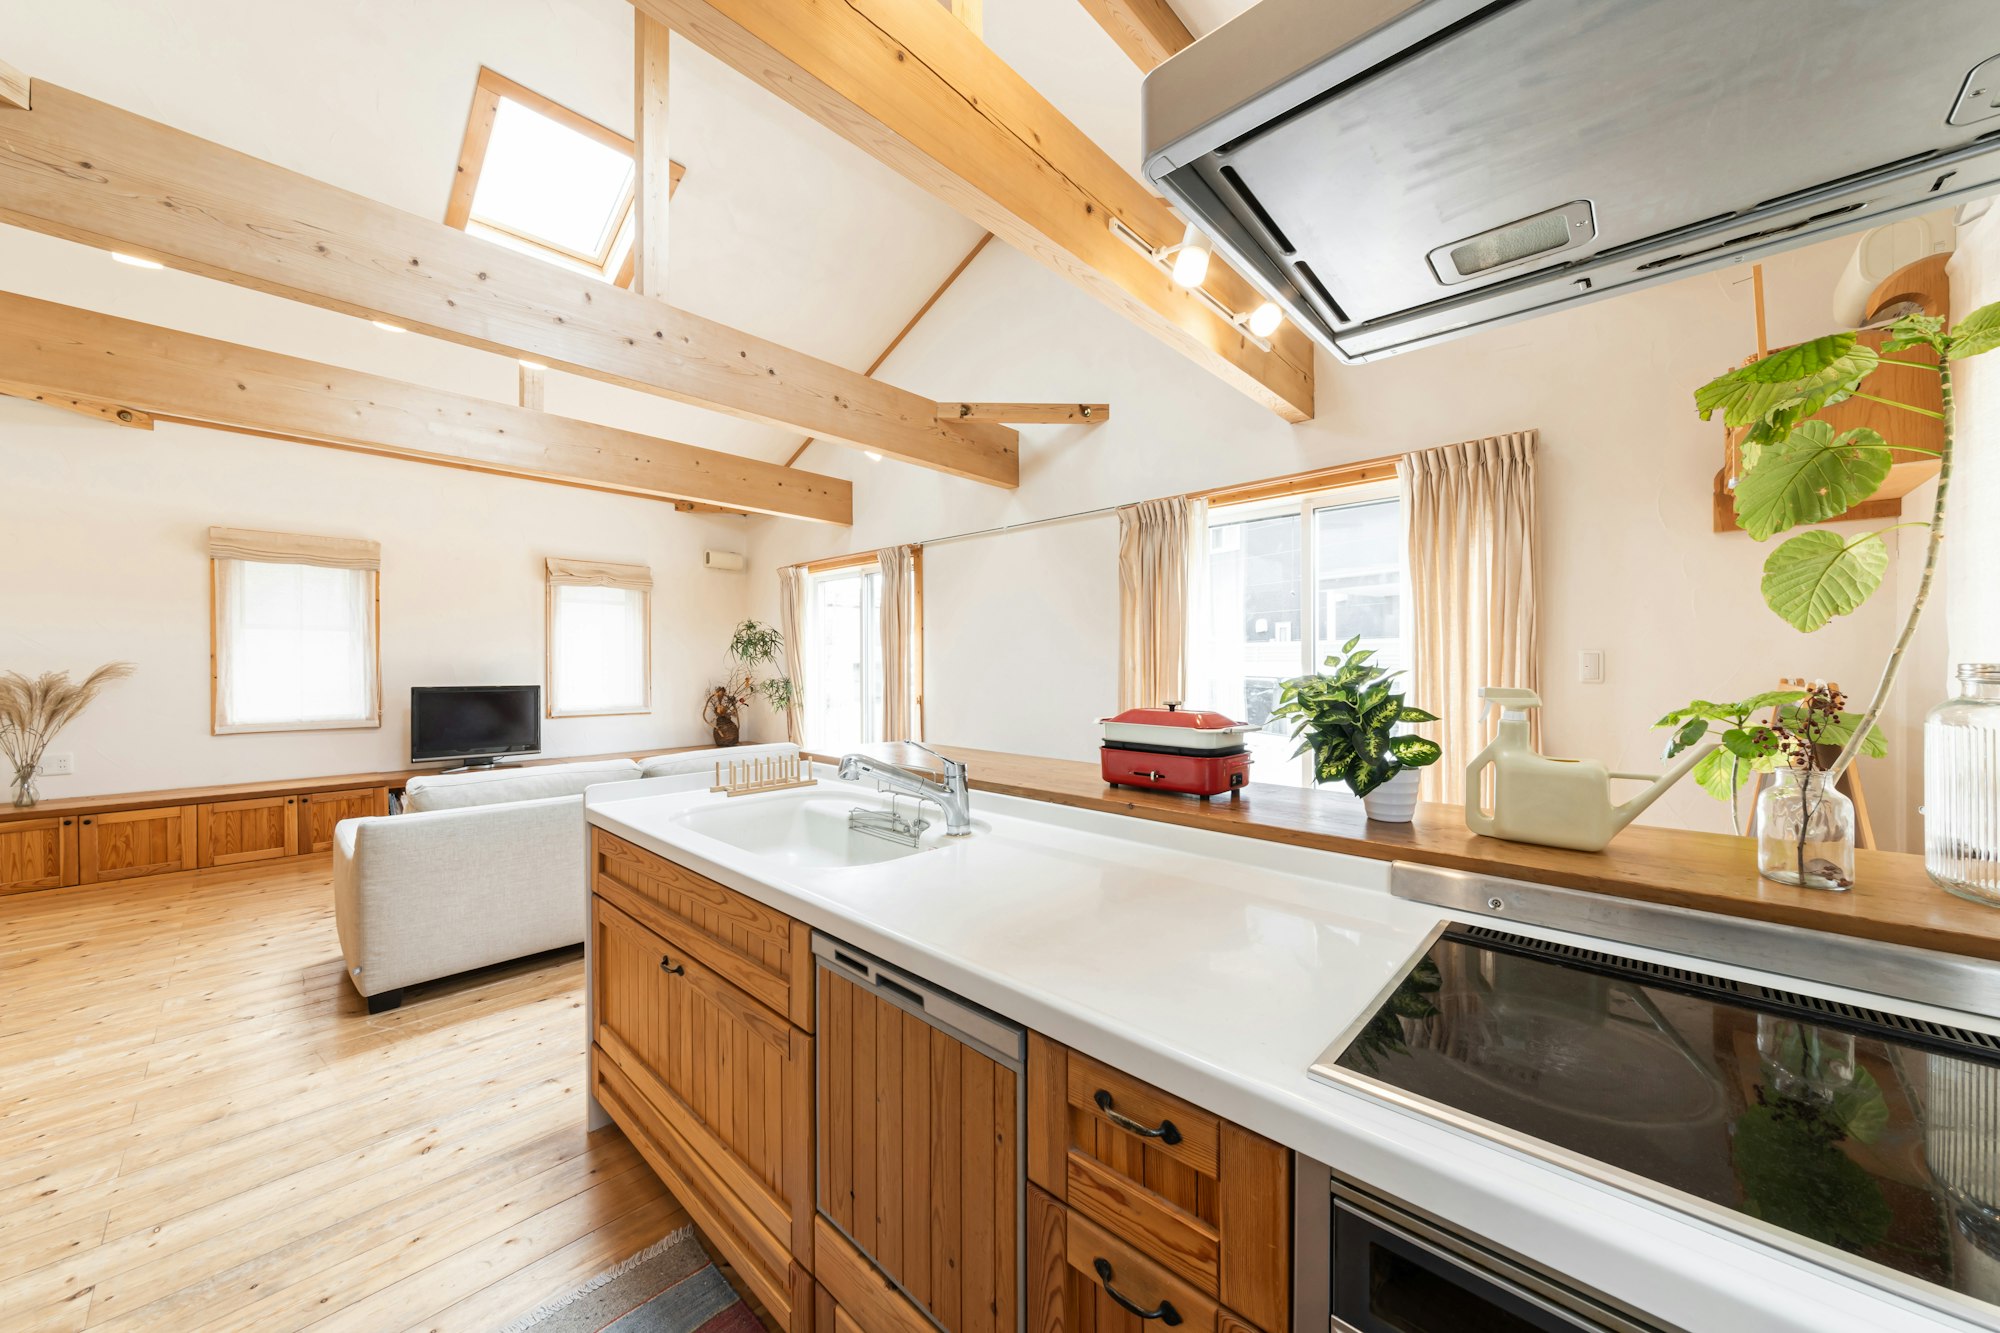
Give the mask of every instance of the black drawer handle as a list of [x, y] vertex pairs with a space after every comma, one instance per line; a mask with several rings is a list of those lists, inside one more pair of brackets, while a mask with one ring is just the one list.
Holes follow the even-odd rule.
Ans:
[[1168, 1145], [1178, 1144], [1182, 1139], [1181, 1133], [1171, 1120], [1163, 1120], [1157, 1128], [1148, 1128], [1114, 1110], [1112, 1096], [1108, 1091], [1100, 1089], [1095, 1093], [1094, 1100], [1101, 1112], [1117, 1127], [1138, 1136], [1159, 1140]]
[[662, 972], [671, 975], [685, 975], [685, 969], [683, 965], [673, 964], [669, 955], [662, 955], [660, 962], [660, 968]]
[[1113, 1283], [1113, 1270], [1111, 1264], [1100, 1256], [1094, 1260], [1093, 1267], [1104, 1290], [1120, 1307], [1142, 1321], [1160, 1320], [1165, 1326], [1177, 1326], [1182, 1323], [1182, 1317], [1169, 1300], [1164, 1299], [1152, 1310], [1144, 1309], [1116, 1289]]

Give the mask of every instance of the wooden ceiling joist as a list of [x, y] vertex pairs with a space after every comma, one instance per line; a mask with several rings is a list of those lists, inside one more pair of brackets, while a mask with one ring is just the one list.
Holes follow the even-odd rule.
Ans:
[[31, 108], [31, 87], [29, 79], [25, 74], [4, 62], [0, 62], [0, 108], [27, 110]]
[[1100, 424], [1110, 419], [1109, 404], [952, 402], [938, 404], [939, 416], [946, 420], [1001, 422], [1018, 425], [1031, 424]]
[[669, 155], [668, 100], [671, 34], [664, 26], [635, 10], [634, 140], [633, 149], [635, 176], [631, 289], [661, 300], [667, 297], [669, 201], [678, 176]]
[[[1314, 406], [1313, 345], [1298, 328], [1283, 326], [1267, 351], [1111, 231], [1114, 216], [1156, 248], [1180, 240], [1182, 220], [934, 0], [631, 0], [641, 9], [893, 167], [1016, 248], [1040, 260], [1289, 421], [1310, 419]], [[1264, 298], [1219, 261], [1211, 265], [1207, 291], [1227, 309], [1246, 315]]]
[[154, 429], [154, 418], [151, 414], [123, 404], [30, 388], [23, 385], [0, 384], [0, 393], [58, 408], [131, 429], [150, 430]]
[[844, 524], [852, 523], [852, 486], [846, 481], [501, 403], [429, 388], [8, 293], [0, 293], [0, 392], [31, 398], [47, 394], [128, 406], [160, 418], [451, 466], [692, 504]]
[[938, 421], [935, 402], [655, 300], [563, 269], [38, 80], [31, 110], [0, 110], [0, 221], [82, 243], [150, 258], [172, 267], [769, 424], [788, 427], [989, 484], [1018, 486], [1018, 434], [1002, 425]]
[[1149, 72], [1195, 41], [1192, 33], [1165, 0], [1081, 0], [1082, 6], [1124, 52], [1141, 70]]

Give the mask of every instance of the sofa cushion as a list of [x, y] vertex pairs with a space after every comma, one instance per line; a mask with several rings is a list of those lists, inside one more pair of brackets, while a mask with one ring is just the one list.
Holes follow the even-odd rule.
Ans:
[[660, 755], [640, 761], [643, 777], [652, 778], [697, 773], [713, 773], [718, 762], [768, 758], [794, 755], [800, 751], [797, 745], [787, 742], [745, 745], [723, 748], [712, 748]]
[[426, 776], [410, 779], [405, 788], [403, 811], [419, 812], [472, 807], [556, 797], [580, 795], [587, 787], [606, 782], [635, 780], [641, 775], [638, 763], [623, 759], [496, 769], [472, 773]]

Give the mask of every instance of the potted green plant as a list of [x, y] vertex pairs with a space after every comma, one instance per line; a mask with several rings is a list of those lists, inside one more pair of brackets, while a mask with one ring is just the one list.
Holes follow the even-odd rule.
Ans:
[[1292, 735], [1301, 742], [1294, 755], [1311, 753], [1316, 783], [1343, 782], [1364, 801], [1368, 818], [1382, 822], [1408, 822], [1413, 818], [1418, 770], [1440, 760], [1443, 748], [1436, 742], [1398, 729], [1412, 724], [1438, 721], [1435, 714], [1409, 704], [1395, 682], [1400, 673], [1373, 664], [1373, 650], [1359, 648], [1359, 636], [1349, 640], [1339, 653], [1325, 658], [1323, 671], [1284, 682], [1273, 717], [1295, 719]]
[[717, 747], [735, 746], [741, 739], [741, 712], [760, 694], [774, 710], [783, 713], [793, 702], [793, 684], [784, 674], [760, 675], [761, 670], [778, 666], [785, 646], [780, 631], [754, 620], [744, 620], [735, 629], [727, 649], [730, 665], [723, 683], [712, 687], [705, 699], [702, 714]]
[[[1858, 609], [1881, 585], [1889, 564], [1885, 534], [1897, 527], [1927, 527], [1924, 566], [1905, 621], [1865, 711], [1846, 735], [1823, 778], [1829, 789], [1871, 740], [1929, 596], [1945, 537], [1957, 425], [1953, 378], [1955, 363], [2000, 347], [2000, 303], [1980, 307], [1948, 330], [1943, 319], [1927, 314], [1907, 314], [1891, 323], [1879, 353], [1853, 332], [1838, 333], [1777, 351], [1718, 377], [1695, 391], [1695, 407], [1704, 420], [1721, 411], [1726, 426], [1746, 431], [1740, 449], [1745, 467], [1733, 494], [1739, 524], [1759, 542], [1795, 528], [1805, 528], [1775, 547], [1763, 566], [1762, 593], [1767, 604], [1796, 629], [1808, 633]], [[1932, 455], [1939, 459], [1935, 495], [1929, 521], [1906, 521], [1853, 537], [1817, 526], [1871, 499], [1888, 479], [1898, 453]], [[1852, 396], [1879, 402], [1899, 412], [1939, 420], [1942, 447], [1935, 451], [1896, 445], [1865, 426], [1836, 434], [1814, 415]], [[1940, 410], [1861, 392], [1862, 382], [1885, 363], [1939, 376]], [[1915, 349], [1933, 353], [1936, 361], [1897, 355]]]

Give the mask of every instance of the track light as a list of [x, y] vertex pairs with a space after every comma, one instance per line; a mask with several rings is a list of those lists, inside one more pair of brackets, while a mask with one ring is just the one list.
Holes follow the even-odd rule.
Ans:
[[161, 270], [164, 266], [160, 262], [120, 252], [110, 252], [113, 260], [122, 264], [137, 268], [152, 270]]
[[406, 332], [401, 326], [382, 320], [371, 320], [372, 325], [377, 328], [387, 332], [396, 333]]
[[1246, 327], [1250, 333], [1260, 338], [1269, 338], [1278, 328], [1282, 321], [1282, 312], [1274, 302], [1267, 300], [1257, 307], [1248, 317]]
[[1172, 249], [1173, 261], [1171, 276], [1178, 285], [1190, 288], [1199, 287], [1206, 278], [1210, 255], [1209, 240], [1190, 223], [1186, 228], [1180, 245]]

